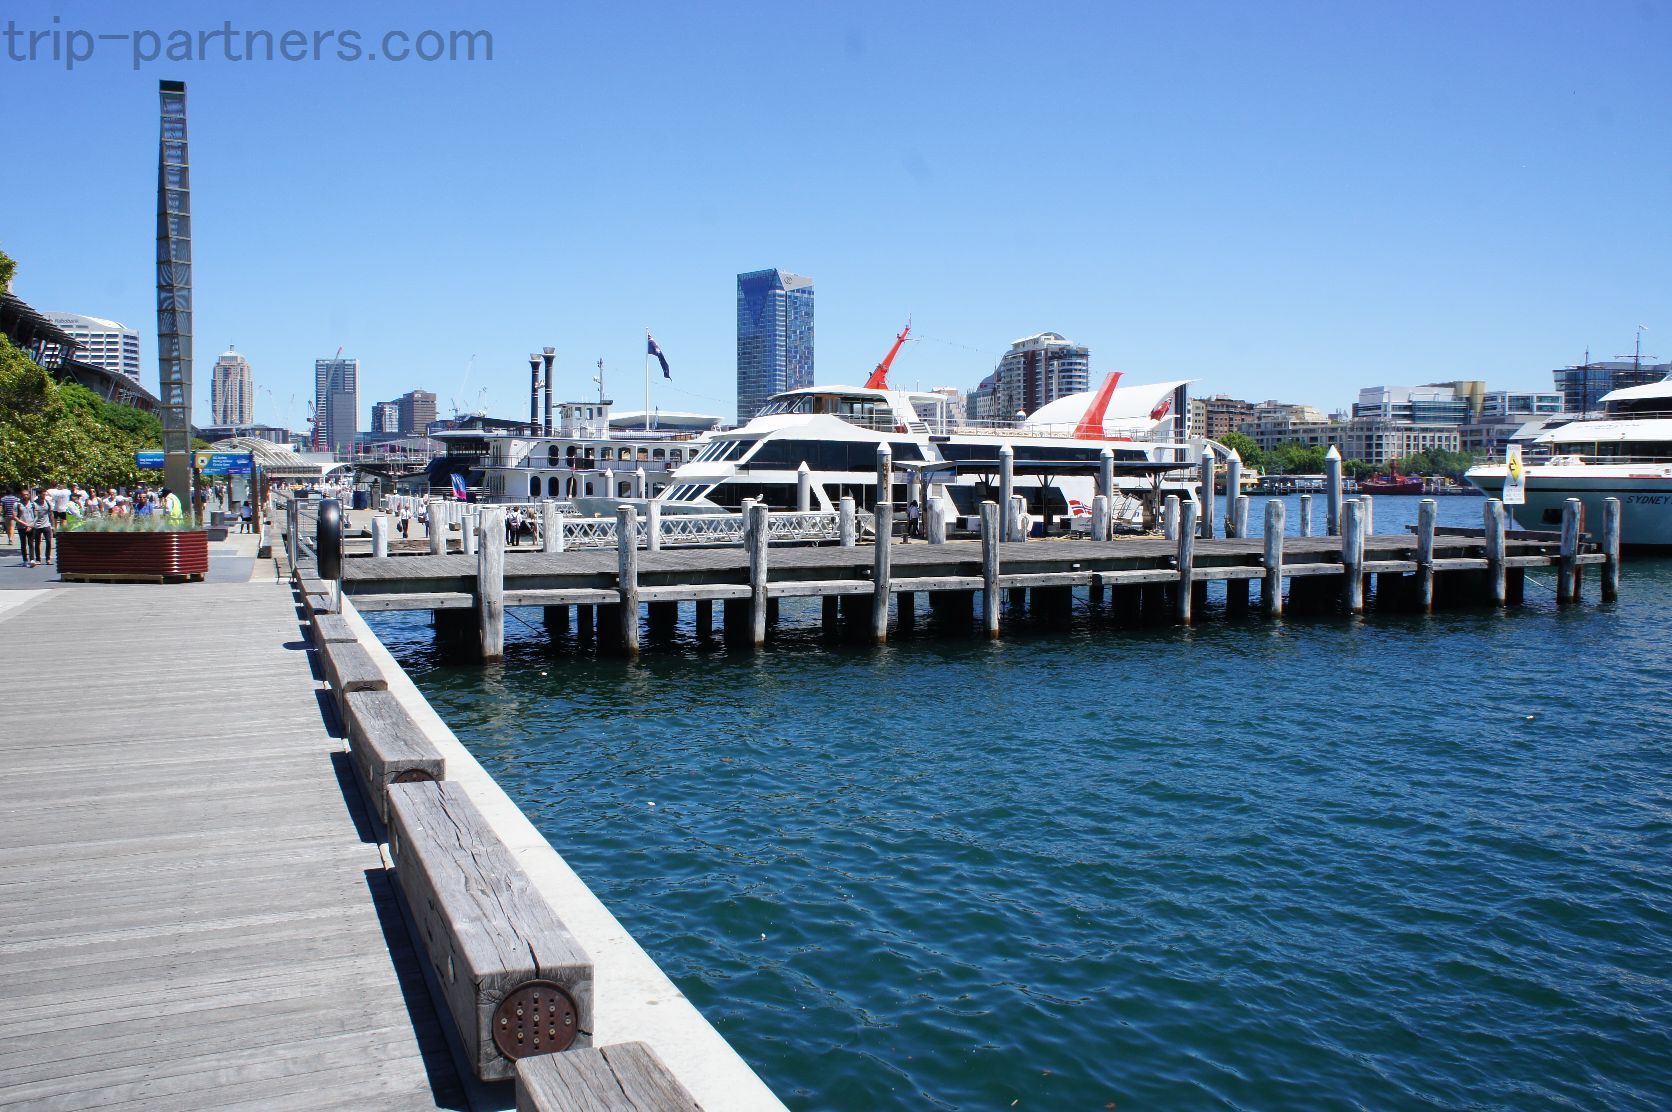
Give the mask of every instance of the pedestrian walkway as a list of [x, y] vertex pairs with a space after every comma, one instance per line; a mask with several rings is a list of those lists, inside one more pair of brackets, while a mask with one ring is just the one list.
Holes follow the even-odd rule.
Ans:
[[[0, 605], [0, 634], [7, 642], [7, 721], [0, 742], [0, 1001], [0, 1106], [195, 1108], [461, 1108], [464, 1096], [379, 851], [366, 827], [339, 737], [333, 736], [290, 593], [257, 571], [257, 582], [156, 585], [58, 585], [55, 576], [33, 577], [14, 604]], [[229, 550], [211, 566], [248, 559]]]

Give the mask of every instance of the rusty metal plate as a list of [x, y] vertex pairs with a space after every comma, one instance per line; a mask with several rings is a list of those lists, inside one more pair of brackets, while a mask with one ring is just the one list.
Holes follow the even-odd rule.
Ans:
[[569, 993], [554, 981], [534, 980], [522, 983], [500, 1002], [493, 1013], [493, 1036], [496, 1047], [506, 1058], [514, 1060], [533, 1055], [562, 1051], [571, 1045], [578, 1030], [578, 1008]]
[[422, 769], [406, 769], [394, 776], [391, 783], [433, 782], [435, 778], [431, 773]]

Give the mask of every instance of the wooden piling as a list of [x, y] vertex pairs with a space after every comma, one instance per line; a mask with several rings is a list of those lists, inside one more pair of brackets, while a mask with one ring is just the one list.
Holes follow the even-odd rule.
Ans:
[[447, 552], [448, 518], [445, 503], [439, 500], [431, 500], [427, 503], [426, 516], [428, 532], [429, 552], [433, 555], [441, 555]]
[[1014, 541], [1016, 531], [1015, 512], [1013, 503], [1014, 485], [1014, 449], [1009, 443], [1001, 445], [999, 451], [1000, 477], [1000, 495], [999, 502], [1001, 517], [1001, 537], [1005, 542]]
[[876, 456], [877, 481], [876, 486], [876, 502], [880, 503], [892, 501], [892, 453], [888, 444], [884, 442], [877, 445]]
[[1601, 571], [1601, 599], [1606, 602], [1616, 601], [1618, 594], [1620, 573], [1621, 535], [1621, 503], [1618, 498], [1610, 497], [1603, 500], [1602, 550], [1605, 558]]
[[595, 637], [596, 627], [595, 607], [590, 604], [580, 604], [575, 607], [576, 631], [577, 637], [581, 640], [591, 640]]
[[1262, 609], [1268, 616], [1280, 616], [1283, 611], [1283, 596], [1284, 586], [1282, 572], [1286, 520], [1286, 505], [1278, 499], [1272, 499], [1267, 502], [1264, 513], [1263, 561], [1264, 577], [1262, 585]]
[[1026, 501], [1023, 495], [1012, 495], [1012, 513], [1011, 517], [1013, 533], [1008, 539], [1015, 542], [1026, 542], [1029, 538], [1031, 530], [1024, 520], [1026, 513]]
[[484, 661], [500, 661], [504, 655], [504, 588], [505, 542], [504, 509], [497, 507], [486, 507], [480, 515], [480, 543], [477, 549], [477, 603], [481, 656]]
[[912, 629], [915, 625], [915, 592], [897, 592], [895, 596], [895, 601], [898, 623], [902, 630]]
[[706, 639], [711, 636], [713, 624], [713, 599], [697, 599], [694, 605], [694, 621], [696, 636], [701, 639]]
[[541, 518], [542, 548], [545, 553], [554, 553], [562, 550], [562, 530], [556, 504], [552, 499], [546, 499], [541, 502], [540, 510]]
[[1110, 540], [1110, 505], [1108, 495], [1098, 494], [1093, 499], [1092, 503], [1090, 527], [1090, 539], [1099, 542]]
[[[482, 515], [475, 512], [468, 512], [463, 515], [461, 521], [461, 544], [462, 552], [466, 555], [474, 555], [478, 553], [481, 539], [479, 533]], [[501, 511], [501, 519], [503, 519], [503, 511]]]
[[1210, 539], [1215, 536], [1215, 518], [1217, 511], [1217, 495], [1215, 489], [1215, 465], [1216, 457], [1213, 449], [1204, 446], [1200, 463], [1199, 496], [1200, 505], [1198, 526], [1201, 538]]
[[1436, 500], [1429, 498], [1419, 501], [1416, 557], [1417, 569], [1416, 576], [1417, 606], [1424, 612], [1431, 612], [1434, 607], [1435, 588], [1434, 555], [1434, 543], [1438, 509]]
[[856, 507], [854, 497], [845, 495], [840, 498], [838, 520], [839, 545], [843, 547], [855, 547], [857, 542]]
[[996, 639], [1000, 636], [999, 565], [999, 532], [1001, 527], [999, 509], [995, 502], [989, 500], [981, 503], [980, 509], [983, 581], [983, 625], [988, 637]]
[[678, 617], [678, 603], [670, 601], [649, 602], [646, 607], [648, 632], [651, 637], [664, 640], [672, 637], [677, 627]]
[[942, 545], [946, 543], [948, 518], [951, 512], [951, 505], [945, 497], [936, 496], [930, 498], [925, 509], [925, 519], [927, 523], [927, 539], [929, 544]]
[[1228, 538], [1243, 537], [1243, 533], [1237, 531], [1236, 513], [1237, 501], [1240, 495], [1242, 460], [1233, 451], [1227, 460], [1226, 483], [1225, 529], [1224, 536]]
[[768, 615], [767, 611], [768, 541], [769, 534], [768, 509], [765, 505], [757, 503], [750, 506], [745, 522], [745, 540], [747, 547], [749, 564], [751, 641], [756, 648], [765, 644]]
[[1248, 535], [1248, 521], [1250, 506], [1250, 498], [1245, 495], [1237, 495], [1228, 509], [1230, 519], [1236, 530], [1234, 536], [1245, 539]]
[[1313, 533], [1313, 496], [1307, 492], [1299, 495], [1298, 533], [1299, 537], [1310, 537]]
[[797, 513], [808, 513], [811, 509], [811, 475], [809, 465], [803, 460], [799, 465], [797, 471]]
[[891, 582], [891, 553], [892, 507], [889, 501], [879, 501], [875, 508], [876, 526], [873, 571], [873, 588], [871, 618], [871, 631], [873, 640], [880, 645], [887, 641], [888, 611]]
[[822, 630], [826, 635], [833, 634], [838, 630], [840, 613], [839, 606], [840, 600], [839, 596], [831, 595], [824, 595], [821, 600], [821, 624]]
[[373, 558], [382, 559], [388, 557], [389, 528], [389, 517], [380, 514], [372, 517], [371, 524], [371, 533], [373, 552]]
[[1343, 598], [1349, 613], [1361, 613], [1364, 607], [1364, 576], [1362, 571], [1364, 559], [1364, 538], [1362, 528], [1361, 509], [1357, 501], [1346, 501], [1342, 507], [1342, 530]]
[[1507, 600], [1506, 587], [1506, 536], [1504, 503], [1499, 499], [1489, 498], [1484, 503], [1483, 512], [1485, 552], [1487, 563], [1487, 576], [1491, 601], [1496, 606], [1504, 606]]
[[1373, 514], [1374, 506], [1373, 496], [1361, 493], [1357, 497], [1360, 507], [1361, 526], [1364, 536], [1369, 537], [1374, 535], [1374, 519]]
[[1115, 495], [1114, 480], [1114, 457], [1112, 449], [1105, 447], [1099, 452], [1099, 466], [1098, 481], [1096, 493], [1112, 501]]
[[1333, 444], [1326, 454], [1325, 460], [1326, 492], [1326, 536], [1337, 536], [1341, 534], [1342, 496], [1342, 459], [1339, 451]]
[[1176, 562], [1178, 579], [1175, 591], [1175, 611], [1177, 620], [1183, 624], [1189, 625], [1192, 619], [1193, 585], [1193, 563], [1199, 507], [1193, 502], [1186, 502], [1181, 505], [1178, 533]]
[[568, 632], [570, 625], [570, 607], [563, 605], [547, 606], [543, 608], [543, 621], [548, 631], [559, 634]]
[[661, 515], [662, 505], [659, 500], [652, 499], [646, 502], [645, 541], [645, 549], [649, 552], [661, 551]]
[[639, 622], [637, 520], [637, 513], [633, 506], [621, 505], [617, 508], [618, 588], [619, 599], [620, 649], [628, 657], [637, 657], [639, 650]]
[[1559, 603], [1565, 604], [1580, 601], [1580, 566], [1577, 562], [1580, 544], [1582, 503], [1578, 498], [1569, 498], [1564, 501], [1560, 540], [1560, 559], [1557, 597]]
[[1170, 541], [1178, 539], [1181, 500], [1177, 494], [1170, 494], [1164, 499], [1162, 514], [1162, 528], [1163, 536]]

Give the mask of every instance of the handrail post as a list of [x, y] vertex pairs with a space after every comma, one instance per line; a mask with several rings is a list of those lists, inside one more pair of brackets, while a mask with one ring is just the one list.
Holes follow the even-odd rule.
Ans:
[[618, 560], [618, 587], [622, 652], [629, 657], [637, 657], [639, 648], [637, 511], [632, 505], [618, 505], [616, 521]]
[[1491, 600], [1495, 606], [1505, 606], [1507, 599], [1506, 567], [1505, 562], [1506, 534], [1504, 503], [1499, 499], [1486, 499], [1483, 509], [1485, 551]]
[[989, 638], [997, 639], [1000, 634], [999, 581], [1000, 570], [999, 549], [1000, 514], [998, 504], [988, 499], [980, 504], [983, 582], [983, 624]]
[[1364, 542], [1360, 505], [1355, 499], [1344, 503], [1342, 509], [1342, 534], [1341, 549], [1343, 569], [1343, 597], [1350, 613], [1362, 613], [1364, 600], [1364, 581], [1362, 571], [1364, 556]]
[[749, 507], [745, 520], [745, 536], [749, 565], [751, 637], [753, 646], [760, 647], [765, 643], [768, 620], [768, 506], [756, 502]]
[[1602, 567], [1601, 586], [1602, 601], [1609, 602], [1617, 600], [1619, 586], [1621, 557], [1621, 503], [1618, 498], [1608, 497], [1603, 500], [1603, 512], [1602, 547], [1605, 559]]
[[1286, 518], [1286, 505], [1278, 499], [1272, 499], [1267, 502], [1264, 513], [1263, 560], [1264, 577], [1262, 587], [1262, 609], [1268, 616], [1281, 616], [1283, 609], [1283, 578], [1282, 573]]
[[891, 553], [892, 507], [888, 501], [879, 501], [875, 508], [875, 542], [873, 576], [872, 631], [875, 642], [881, 644], [887, 641], [888, 608], [891, 585]]
[[1435, 594], [1434, 547], [1437, 518], [1437, 501], [1426, 497], [1419, 502], [1416, 557], [1417, 571], [1418, 605], [1425, 612], [1433, 611]]
[[[480, 543], [474, 546], [477, 554], [477, 601], [480, 631], [481, 656], [484, 661], [500, 661], [504, 654], [504, 589], [505, 543], [504, 511], [497, 507], [487, 507], [479, 515]], [[472, 524], [466, 521], [465, 527], [468, 531]]]
[[1176, 619], [1182, 624], [1190, 624], [1192, 620], [1193, 573], [1194, 548], [1198, 530], [1198, 515], [1200, 508], [1195, 501], [1181, 503], [1176, 553], [1177, 579], [1175, 603]]

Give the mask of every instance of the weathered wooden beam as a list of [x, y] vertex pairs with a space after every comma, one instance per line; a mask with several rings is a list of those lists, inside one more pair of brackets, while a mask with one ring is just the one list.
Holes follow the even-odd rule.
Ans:
[[426, 504], [426, 526], [430, 555], [444, 555], [447, 550], [448, 520], [445, 503], [437, 499], [431, 499]]
[[[1110, 539], [1110, 504], [1108, 495], [1097, 494], [1092, 501], [1090, 528], [1090, 537], [1093, 541], [1102, 542]], [[1104, 449], [1105, 454], [1109, 449]]]
[[312, 621], [315, 644], [354, 642], [358, 640], [357, 634], [342, 615], [321, 612], [313, 615]]
[[1281, 615], [1283, 610], [1283, 557], [1286, 521], [1286, 506], [1281, 500], [1272, 499], [1267, 502], [1264, 513], [1263, 536], [1264, 543], [1262, 564], [1264, 575], [1261, 600], [1264, 613], [1271, 616]]
[[1162, 530], [1164, 538], [1170, 540], [1176, 540], [1178, 536], [1181, 499], [1177, 494], [1170, 494], [1164, 499], [1162, 513]]
[[[480, 511], [466, 509], [462, 511], [461, 532], [461, 540], [462, 550], [465, 555], [475, 555], [479, 553], [480, 539], [479, 527], [482, 520], [482, 515]], [[503, 523], [503, 510], [500, 510], [502, 525]]]
[[873, 598], [871, 618], [871, 631], [873, 640], [880, 645], [887, 641], [888, 612], [891, 572], [891, 557], [892, 505], [887, 501], [879, 501], [875, 508], [876, 528], [873, 567]]
[[1009, 443], [1001, 445], [999, 450], [1000, 480], [999, 502], [1002, 526], [1000, 536], [1006, 542], [1016, 540], [1017, 524], [1014, 518], [1015, 510], [1013, 502], [1014, 488], [1014, 449]]
[[1326, 536], [1339, 536], [1341, 531], [1342, 500], [1342, 460], [1339, 450], [1332, 444], [1325, 456], [1326, 508]]
[[749, 566], [751, 642], [756, 648], [765, 644], [767, 628], [769, 510], [764, 504], [750, 505], [744, 524]]
[[638, 561], [638, 547], [637, 543], [638, 521], [636, 509], [629, 505], [618, 505], [617, 510], [617, 538], [620, 647], [623, 654], [630, 657], [637, 656], [640, 648]]
[[661, 528], [661, 517], [662, 505], [660, 501], [655, 499], [651, 499], [646, 502], [645, 537], [645, 550], [651, 552], [660, 551], [662, 547]]
[[1308, 493], [1301, 493], [1299, 497], [1298, 534], [1301, 538], [1313, 536], [1313, 496]]
[[1505, 515], [1504, 504], [1500, 499], [1490, 498], [1484, 502], [1483, 511], [1484, 534], [1489, 594], [1492, 603], [1497, 606], [1504, 606], [1507, 602], [1505, 556]]
[[928, 500], [926, 516], [927, 524], [927, 540], [930, 545], [945, 545], [947, 538], [947, 527], [948, 519], [952, 512], [952, 505], [946, 497], [934, 496]]
[[646, 1043], [632, 1042], [522, 1059], [517, 1065], [516, 1112], [702, 1112], [697, 1102]]
[[384, 823], [388, 822], [387, 788], [390, 784], [439, 781], [445, 778], [445, 761], [442, 754], [395, 695], [386, 690], [356, 690], [344, 698], [344, 717], [354, 762], [373, 809]]
[[1581, 526], [1582, 504], [1578, 498], [1569, 498], [1564, 501], [1562, 518], [1557, 598], [1559, 603], [1564, 604], [1580, 601], [1580, 566], [1575, 559], [1579, 553], [1582, 530]]
[[1217, 497], [1215, 486], [1216, 455], [1212, 448], [1204, 446], [1200, 462], [1198, 525], [1202, 539], [1211, 539], [1215, 534], [1215, 518], [1217, 511]]
[[838, 521], [839, 544], [843, 547], [854, 547], [857, 543], [857, 525], [855, 501], [852, 496], [845, 495], [840, 498]]
[[1603, 499], [1603, 525], [1601, 539], [1604, 559], [1601, 575], [1601, 599], [1606, 602], [1615, 601], [1618, 596], [1620, 576], [1621, 552], [1621, 502], [1616, 496]]
[[589, 1045], [593, 1026], [593, 968], [590, 958], [531, 882], [519, 863], [469, 798], [462, 784], [444, 781], [431, 784], [389, 784], [390, 848], [401, 888], [474, 1072], [484, 1080], [509, 1080], [517, 1060]]
[[[477, 521], [480, 532], [477, 569], [477, 603], [479, 616], [481, 657], [485, 661], [502, 661], [504, 654], [504, 580], [506, 539], [503, 507], [483, 507]], [[467, 537], [477, 535], [467, 520], [465, 528]]]
[[880, 442], [876, 449], [876, 464], [877, 476], [875, 501], [878, 503], [890, 501], [892, 496], [892, 452], [887, 442]]
[[1099, 469], [1097, 482], [1096, 493], [1110, 500], [1115, 497], [1114, 474], [1114, 455], [1112, 449], [1105, 447], [1099, 452]]
[[556, 503], [550, 499], [542, 500], [540, 509], [542, 534], [542, 550], [546, 553], [555, 553], [563, 550], [563, 536], [560, 517], [557, 511]]
[[377, 559], [383, 559], [388, 557], [389, 526], [389, 518], [381, 514], [374, 514], [371, 520], [372, 556]]
[[982, 501], [980, 508], [983, 581], [983, 626], [989, 638], [997, 638], [1000, 634], [1000, 585], [999, 539], [1001, 526], [999, 507], [994, 501]]
[[1431, 612], [1434, 607], [1434, 546], [1438, 507], [1435, 499], [1427, 498], [1419, 502], [1418, 512], [1416, 561], [1417, 565], [1416, 604], [1423, 612]]
[[1181, 505], [1177, 539], [1175, 613], [1177, 621], [1188, 626], [1192, 621], [1194, 550], [1197, 537], [1197, 516], [1200, 511], [1196, 502], [1185, 502]]
[[1355, 500], [1345, 502], [1342, 508], [1342, 538], [1343, 600], [1350, 613], [1361, 613], [1364, 606], [1364, 539], [1359, 503]]

